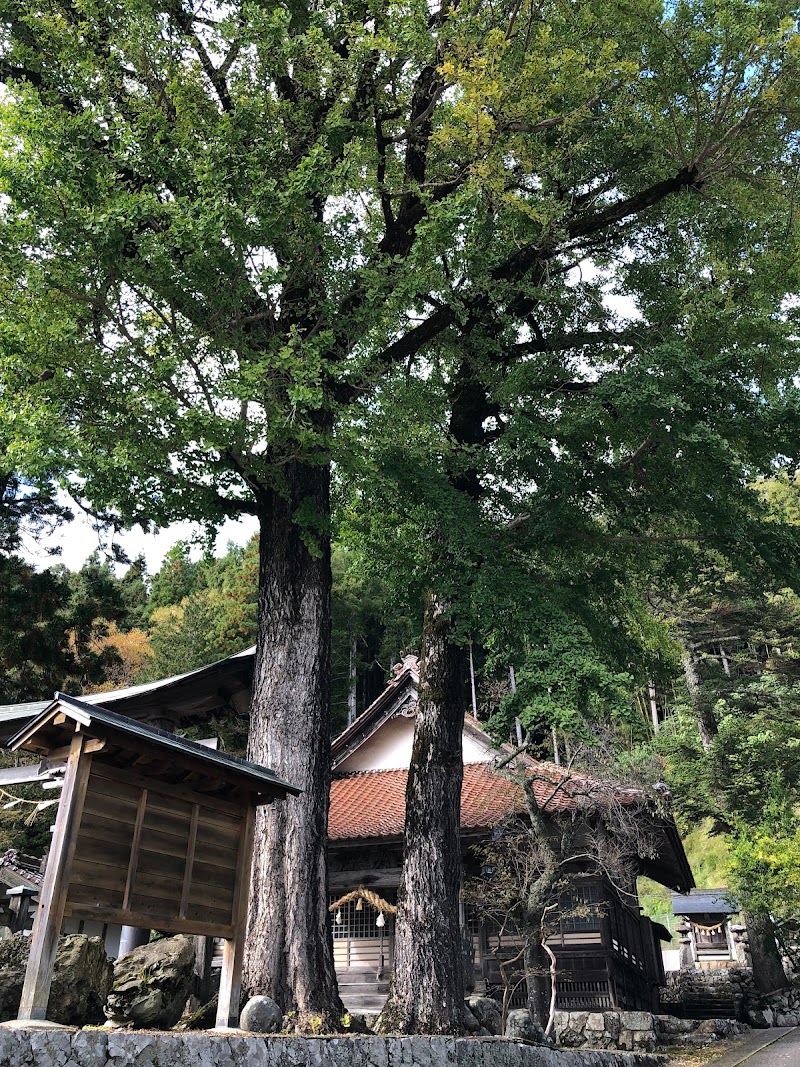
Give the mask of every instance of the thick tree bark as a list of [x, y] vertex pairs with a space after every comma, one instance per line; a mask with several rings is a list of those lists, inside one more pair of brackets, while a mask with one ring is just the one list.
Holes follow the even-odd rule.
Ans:
[[446, 606], [432, 593], [426, 601], [420, 679], [420, 688], [406, 798], [405, 843], [396, 928], [394, 983], [379, 1025], [384, 1032], [440, 1034], [462, 1034], [465, 980], [458, 903], [461, 876], [460, 799], [463, 774], [462, 736], [466, 697], [467, 662], [464, 648], [455, 646], [450, 639], [452, 628]]
[[768, 913], [751, 912], [745, 911], [745, 922], [747, 927], [754, 979], [759, 992], [765, 995], [785, 987], [789, 984], [784, 971], [780, 953], [775, 940], [772, 921]]
[[[249, 758], [265, 765], [303, 790], [301, 796], [258, 809], [244, 978], [246, 990], [271, 996], [285, 1011], [298, 1010], [300, 1023], [317, 1016], [325, 1027], [336, 1028], [343, 1012], [336, 983], [327, 908], [326, 842], [330, 768], [330, 543], [328, 533], [330, 466], [286, 465], [286, 483], [283, 493], [271, 491], [262, 496], [257, 647], [252, 695]], [[302, 529], [295, 520], [299, 509], [313, 520]]]

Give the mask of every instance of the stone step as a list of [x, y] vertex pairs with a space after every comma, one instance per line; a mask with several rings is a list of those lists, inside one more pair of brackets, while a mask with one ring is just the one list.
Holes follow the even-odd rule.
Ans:
[[386, 996], [380, 997], [357, 996], [351, 997], [342, 994], [341, 999], [346, 1010], [352, 1014], [367, 1015], [378, 1015], [382, 1010], [387, 998]]
[[701, 1019], [724, 1018], [736, 1018], [738, 1013], [734, 1001], [725, 1002], [723, 1001], [705, 1002], [695, 1001], [678, 1005], [662, 1005], [662, 1009], [667, 1008], [669, 1014], [682, 1018]]
[[383, 995], [388, 995], [389, 988], [388, 983], [382, 982], [377, 982], [373, 979], [372, 981], [366, 981], [358, 983], [339, 983], [339, 989], [342, 996], [349, 995], [366, 994], [370, 994], [378, 996]]

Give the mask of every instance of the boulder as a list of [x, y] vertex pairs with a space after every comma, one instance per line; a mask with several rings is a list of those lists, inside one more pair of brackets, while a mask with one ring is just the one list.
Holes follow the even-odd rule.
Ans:
[[507, 1013], [504, 1037], [514, 1040], [523, 1040], [543, 1045], [551, 1043], [549, 1039], [545, 1037], [543, 1028], [534, 1022], [528, 1009], [513, 1009]]
[[[56, 955], [53, 978], [47, 1012], [48, 1020], [65, 1025], [79, 1025], [94, 1024], [103, 1021], [103, 1006], [111, 986], [112, 978], [112, 963], [108, 960], [101, 938], [82, 935], [70, 935], [60, 938]], [[19, 934], [0, 942], [0, 1021], [15, 1019], [18, 1012], [30, 947], [30, 938]]]
[[769, 1028], [773, 1026], [774, 1018], [773, 1012], [769, 1007], [761, 1009], [756, 1009], [749, 1011], [747, 1015], [748, 1021], [753, 1028], [760, 1029]]
[[797, 1014], [782, 1014], [778, 1013], [776, 1017], [776, 1025], [779, 1027], [794, 1027], [798, 1026], [799, 1019]]
[[473, 995], [468, 998], [467, 1005], [471, 1013], [482, 1027], [491, 1035], [498, 1036], [502, 1034], [502, 1013], [499, 1003], [491, 997]]
[[163, 939], [138, 947], [117, 960], [114, 966], [113, 987], [105, 1005], [105, 1013], [111, 1025], [141, 1028], [169, 1029], [180, 1020], [193, 987], [194, 945], [192, 937], [181, 935]]
[[468, 1034], [472, 1036], [479, 1036], [480, 1032], [482, 1028], [480, 1023], [474, 1014], [470, 1009], [468, 1005], [465, 1004], [464, 1012], [463, 1014], [464, 1026]]
[[240, 1015], [239, 1027], [243, 1030], [255, 1033], [275, 1033], [281, 1029], [283, 1013], [277, 1003], [269, 997], [258, 995], [248, 1000]]
[[697, 1026], [694, 1033], [698, 1036], [710, 1036], [719, 1039], [735, 1036], [748, 1031], [751, 1027], [734, 1019], [722, 1018], [702, 1020]]
[[657, 1031], [664, 1036], [675, 1036], [687, 1034], [693, 1032], [697, 1025], [697, 1020], [679, 1018], [674, 1016], [666, 1015], [660, 1015], [655, 1017]]

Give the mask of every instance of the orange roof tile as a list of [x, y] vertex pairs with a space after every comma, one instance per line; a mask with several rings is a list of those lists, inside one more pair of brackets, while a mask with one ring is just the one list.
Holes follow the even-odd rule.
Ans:
[[[406, 769], [356, 772], [336, 778], [332, 781], [328, 837], [332, 840], [403, 836], [405, 820], [405, 796], [408, 773]], [[461, 801], [461, 827], [465, 830], [492, 828], [512, 812], [524, 811], [525, 805], [519, 787], [510, 780], [495, 773], [490, 761], [464, 765]], [[563, 812], [585, 804], [593, 805], [613, 795], [624, 803], [641, 801], [642, 795], [636, 790], [627, 790], [545, 762], [529, 760], [537, 802], [549, 813]], [[560, 780], [561, 787], [553, 792]]]
[[[405, 796], [408, 772], [404, 769], [358, 772], [332, 781], [328, 834], [331, 840], [401, 836], [404, 830], [405, 816]], [[461, 824], [463, 829], [489, 828], [495, 825], [511, 812], [522, 807], [522, 799], [517, 788], [513, 783], [494, 774], [490, 763], [465, 764], [461, 803]]]

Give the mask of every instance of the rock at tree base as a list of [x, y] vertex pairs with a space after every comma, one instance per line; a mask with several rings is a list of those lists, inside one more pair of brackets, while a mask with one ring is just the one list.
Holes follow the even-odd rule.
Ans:
[[506, 1019], [505, 1038], [529, 1041], [544, 1045], [551, 1043], [545, 1036], [543, 1028], [534, 1022], [528, 1009], [515, 1009], [508, 1012]]
[[499, 1003], [494, 998], [472, 995], [467, 1000], [468, 1008], [480, 1026], [491, 1035], [498, 1036], [502, 1034], [502, 1015]]
[[139, 947], [117, 960], [114, 966], [113, 987], [105, 1007], [105, 1014], [114, 1025], [146, 1028], [169, 1029], [180, 1020], [193, 987], [194, 945], [192, 938], [181, 935], [159, 940]]
[[282, 1020], [282, 1011], [276, 1002], [267, 996], [255, 996], [248, 1001], [241, 1013], [239, 1024], [240, 1029], [254, 1033], [275, 1033], [281, 1028]]
[[[59, 940], [47, 1013], [48, 1020], [65, 1025], [82, 1025], [103, 1022], [103, 1006], [111, 988], [113, 969], [100, 938], [81, 935], [68, 935]], [[0, 1022], [15, 1019], [18, 1012], [30, 948], [30, 938], [20, 934], [0, 942]]]
[[490, 1036], [489, 1031], [482, 1026], [477, 1018], [470, 1009], [469, 1005], [465, 1001], [463, 1016], [464, 1026], [467, 1033], [472, 1036]]

